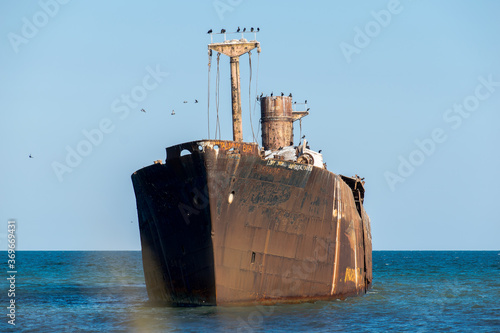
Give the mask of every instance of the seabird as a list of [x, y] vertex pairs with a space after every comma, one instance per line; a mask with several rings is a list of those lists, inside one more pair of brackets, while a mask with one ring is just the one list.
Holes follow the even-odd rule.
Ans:
[[295, 100], [294, 104], [298, 103], [296, 102]]
[[306, 111], [309, 111], [311, 109], [309, 108], [308, 107]]
[[225, 33], [227, 31], [225, 29], [221, 29], [221, 33]]
[[260, 30], [259, 26], [257, 29], [257, 32], [261, 31]]
[[250, 31], [253, 32], [254, 32], [254, 28], [252, 26]]
[[244, 29], [243, 27], [243, 32], [247, 31], [246, 30], [246, 26]]
[[196, 98], [194, 103], [198, 103], [198, 100]]
[[323, 150], [319, 150], [318, 153], [321, 153], [322, 151]]
[[140, 111], [145, 113], [146, 111], [144, 109], [140, 109], [142, 110]]
[[291, 94], [290, 92], [289, 97], [292, 97], [292, 93]]
[[305, 100], [305, 104], [307, 104], [307, 100]]
[[211, 34], [213, 30], [211, 28], [207, 33], [207, 34]]
[[30, 153], [29, 158], [33, 158], [31, 154]]
[[188, 101], [183, 101], [183, 103], [188, 103]]
[[238, 25], [237, 32], [240, 32], [240, 27]]
[[273, 92], [271, 92], [270, 96], [273, 97]]
[[281, 96], [284, 96], [284, 94], [285, 93], [281, 92]]
[[172, 109], [171, 115], [175, 115], [175, 111], [173, 110]]
[[302, 138], [303, 140], [305, 137], [305, 135], [303, 135]]

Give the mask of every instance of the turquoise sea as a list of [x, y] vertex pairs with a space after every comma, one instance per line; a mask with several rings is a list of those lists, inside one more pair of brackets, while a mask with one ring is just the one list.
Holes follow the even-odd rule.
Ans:
[[[342, 300], [291, 305], [236, 307], [204, 307], [182, 308], [156, 307], [148, 303], [140, 252], [42, 252], [16, 252], [15, 297], [8, 296], [10, 286], [6, 252], [1, 252], [4, 257], [4, 277], [0, 286], [0, 300], [4, 313], [0, 325], [0, 332], [14, 331], [19, 332], [389, 332], [500, 332], [500, 251], [374, 251], [373, 256], [374, 285], [367, 295]], [[15, 298], [15, 327], [8, 323], [9, 301]]]

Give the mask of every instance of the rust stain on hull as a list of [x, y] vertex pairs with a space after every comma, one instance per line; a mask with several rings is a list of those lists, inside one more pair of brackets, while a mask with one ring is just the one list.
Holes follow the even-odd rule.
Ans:
[[[164, 164], [158, 163], [139, 170], [132, 175], [137, 202], [145, 277], [149, 298], [154, 301], [175, 305], [238, 305], [254, 303], [301, 302], [339, 298], [366, 293], [372, 284], [372, 268], [370, 220], [363, 207], [364, 188], [360, 179], [337, 175], [325, 169], [290, 161], [266, 160], [261, 156], [257, 144], [218, 140], [206, 140], [186, 143], [167, 148], [167, 159]], [[180, 156], [180, 151], [189, 150], [190, 155]]]

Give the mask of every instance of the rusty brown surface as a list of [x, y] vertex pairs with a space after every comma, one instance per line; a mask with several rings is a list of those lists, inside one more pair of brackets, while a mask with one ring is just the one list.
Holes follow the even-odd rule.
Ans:
[[231, 77], [231, 86], [232, 108], [232, 113], [233, 135], [233, 141], [239, 142], [243, 141], [242, 127], [242, 123], [241, 96], [240, 79], [239, 68], [239, 57], [230, 57]]
[[236, 40], [226, 41], [222, 43], [212, 43], [208, 45], [208, 49], [221, 53], [229, 57], [238, 57], [242, 55], [255, 49], [260, 53], [260, 43], [256, 41]]
[[[298, 163], [278, 160], [264, 160], [260, 156], [257, 144], [215, 140], [206, 140], [188, 143], [168, 148], [166, 164], [155, 164], [137, 171], [132, 177], [137, 200], [145, 276], [150, 299], [171, 304], [218, 305], [309, 301], [340, 298], [364, 293], [371, 286], [372, 270], [370, 221], [363, 207], [360, 189], [344, 179], [324, 169]], [[181, 150], [188, 150], [191, 154], [181, 157]]]
[[284, 96], [265, 96], [260, 98], [261, 112], [262, 144], [265, 150], [276, 150], [283, 147], [293, 145], [294, 140], [293, 135], [293, 122], [307, 115], [308, 111], [293, 111], [292, 106], [292, 97]]

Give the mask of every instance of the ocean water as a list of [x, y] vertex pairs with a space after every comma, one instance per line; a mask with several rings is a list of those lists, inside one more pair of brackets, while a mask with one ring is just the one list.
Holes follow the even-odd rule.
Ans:
[[[0, 332], [14, 331], [19, 332], [388, 332], [500, 332], [500, 251], [374, 251], [373, 256], [374, 281], [372, 290], [365, 296], [334, 301], [287, 305], [238, 307], [197, 307], [187, 308], [155, 307], [148, 303], [140, 252], [18, 252], [16, 260], [17, 268], [15, 287], [15, 326], [8, 324], [9, 284], [6, 278], [2, 279], [0, 290], [3, 313]], [[4, 273], [7, 278], [7, 252], [0, 252], [5, 257]]]

